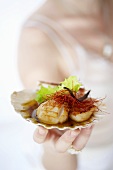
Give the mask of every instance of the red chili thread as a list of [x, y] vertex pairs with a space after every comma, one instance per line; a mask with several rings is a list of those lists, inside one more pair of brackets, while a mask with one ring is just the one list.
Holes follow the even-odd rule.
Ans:
[[[58, 105], [63, 105], [72, 111], [76, 111], [81, 113], [84, 112], [88, 111], [89, 110], [93, 107], [94, 107], [96, 102], [98, 102], [100, 101], [95, 99], [89, 98], [88, 98], [85, 100], [81, 102], [76, 99], [76, 95], [74, 99], [73, 97], [72, 97], [68, 91], [63, 89], [64, 90], [61, 90], [51, 95], [48, 95], [47, 98], [51, 100], [51, 99], [55, 101]], [[75, 96], [76, 94], [74, 91]]]

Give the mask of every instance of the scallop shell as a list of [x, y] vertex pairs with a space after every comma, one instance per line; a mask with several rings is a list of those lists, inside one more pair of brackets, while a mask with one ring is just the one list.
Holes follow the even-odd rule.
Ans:
[[95, 112], [87, 121], [81, 122], [76, 122], [70, 119], [67, 121], [61, 124], [60, 123], [55, 125], [51, 125], [40, 122], [35, 116], [36, 114], [36, 110], [38, 106], [38, 104], [35, 100], [36, 94], [36, 90], [24, 90], [17, 92], [13, 92], [13, 94], [11, 96], [11, 102], [16, 112], [20, 113], [21, 115], [24, 119], [37, 125], [40, 125], [48, 129], [51, 129], [56, 128], [60, 130], [72, 129], [83, 128], [90, 126], [98, 122], [99, 121], [107, 114], [105, 110], [106, 110], [106, 107], [104, 103], [100, 102], [98, 102], [98, 107], [100, 111]]

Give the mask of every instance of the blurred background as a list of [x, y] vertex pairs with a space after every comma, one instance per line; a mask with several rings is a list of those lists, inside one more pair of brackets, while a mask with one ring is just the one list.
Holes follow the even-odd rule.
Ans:
[[23, 89], [21, 82], [19, 78], [17, 67], [17, 52], [18, 42], [22, 26], [26, 19], [38, 8], [46, 1], [42, 0], [0, 0], [0, 116], [0, 169], [3, 170], [34, 170], [36, 169], [43, 170], [40, 158], [42, 153], [42, 149], [40, 145], [36, 144], [33, 140], [33, 133], [36, 127], [36, 125], [31, 124], [21, 118], [21, 116], [16, 113], [13, 108], [10, 102], [10, 96], [13, 91], [17, 91]]

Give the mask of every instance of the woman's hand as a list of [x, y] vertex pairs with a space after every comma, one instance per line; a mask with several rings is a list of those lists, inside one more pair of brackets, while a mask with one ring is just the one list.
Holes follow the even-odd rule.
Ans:
[[53, 149], [53, 150], [58, 152], [65, 153], [72, 144], [73, 146], [76, 151], [81, 150], [84, 148], [87, 143], [88, 140], [91, 134], [93, 127], [93, 126], [87, 128], [72, 130], [60, 131], [56, 129], [48, 130], [43, 127], [39, 126], [37, 126], [39, 127], [35, 130], [33, 138], [34, 138], [34, 141], [40, 144], [45, 143], [49, 143], [49, 144]]

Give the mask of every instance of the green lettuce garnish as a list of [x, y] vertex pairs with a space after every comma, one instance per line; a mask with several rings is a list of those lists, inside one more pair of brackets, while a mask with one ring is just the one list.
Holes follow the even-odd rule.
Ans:
[[58, 87], [57, 86], [53, 87], [50, 86], [46, 87], [45, 87], [41, 85], [40, 90], [39, 89], [36, 93], [36, 97], [35, 100], [39, 102], [40, 103], [41, 103], [46, 100], [47, 95], [54, 94], [58, 89]]
[[70, 76], [70, 77], [66, 79], [62, 82], [61, 81], [61, 86], [64, 87], [70, 88], [69, 89], [77, 92], [82, 84], [79, 82], [76, 76]]
[[49, 85], [48, 87], [43, 87], [45, 86], [41, 85], [40, 88], [41, 89], [36, 92], [36, 96], [35, 100], [40, 103], [44, 102], [46, 100], [47, 96], [48, 95], [53, 94], [58, 91], [64, 89], [64, 87], [70, 88], [69, 89], [77, 92], [82, 84], [79, 82], [76, 76], [70, 76], [70, 77], [66, 79], [62, 82], [61, 81], [60, 85], [53, 87]]

